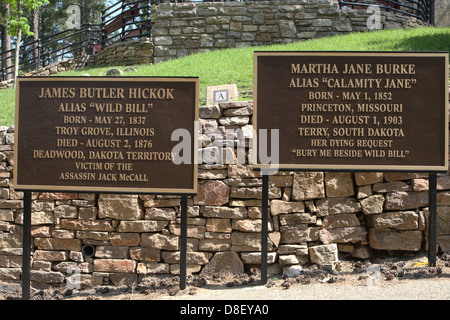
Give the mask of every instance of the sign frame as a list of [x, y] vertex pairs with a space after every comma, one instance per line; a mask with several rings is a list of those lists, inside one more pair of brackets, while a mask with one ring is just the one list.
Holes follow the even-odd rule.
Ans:
[[[68, 77], [55, 77], [20, 77], [17, 79], [15, 113], [15, 149], [14, 151], [15, 161], [13, 183], [15, 190], [20, 191], [66, 192], [98, 193], [123, 194], [154, 194], [177, 195], [196, 195], [198, 183], [198, 163], [197, 156], [198, 140], [199, 100], [199, 77], [150, 77], [146, 76], [142, 77], [84, 77], [80, 76]], [[58, 81], [70, 82], [71, 81], [80, 81], [85, 82], [131, 82], [148, 81], [149, 83], [160, 82], [173, 82], [192, 83], [194, 86], [194, 95], [193, 100], [194, 108], [193, 113], [194, 123], [192, 124], [193, 136], [191, 137], [193, 152], [192, 174], [193, 178], [192, 183], [192, 188], [160, 188], [154, 187], [150, 188], [130, 187], [81, 186], [67, 186], [32, 184], [22, 184], [18, 183], [18, 179], [19, 163], [20, 159], [18, 150], [18, 146], [21, 131], [19, 115], [20, 113], [20, 100], [19, 96], [20, 84], [24, 82], [35, 81], [41, 82]]]
[[[445, 141], [443, 165], [436, 166], [398, 165], [372, 165], [364, 164], [360, 165], [346, 164], [314, 164], [312, 159], [306, 164], [291, 164], [287, 163], [269, 164], [263, 164], [259, 163], [258, 150], [258, 140], [259, 136], [258, 131], [258, 115], [262, 111], [258, 111], [258, 94], [258, 57], [265, 57], [280, 56], [282, 57], [291, 56], [295, 57], [300, 56], [307, 56], [330, 57], [330, 61], [333, 57], [339, 56], [348, 57], [360, 56], [367, 57], [437, 57], [444, 58], [447, 67], [449, 64], [449, 52], [398, 52], [376, 51], [255, 51], [253, 65], [253, 88], [254, 92], [253, 101], [253, 127], [256, 135], [253, 139], [253, 157], [254, 161], [253, 168], [259, 170], [274, 168], [280, 171], [326, 171], [355, 172], [359, 171], [364, 172], [395, 172], [447, 172], [449, 158], [448, 133], [449, 111], [448, 90], [447, 83], [443, 81], [443, 96], [445, 110], [443, 111], [445, 124], [442, 135]], [[449, 70], [445, 68], [443, 73], [446, 80], [449, 76]]]

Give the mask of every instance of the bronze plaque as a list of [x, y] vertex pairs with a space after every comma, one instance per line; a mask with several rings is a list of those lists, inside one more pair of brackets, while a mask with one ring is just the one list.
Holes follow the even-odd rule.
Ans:
[[[18, 190], [45, 190], [58, 191], [193, 194], [197, 192], [196, 138], [197, 134], [199, 79], [195, 78], [105, 77], [41, 77], [35, 78], [19, 78], [16, 90], [16, 110], [14, 187]], [[177, 129], [184, 129], [191, 134], [191, 160], [178, 165], [174, 163], [172, 149], [181, 141], [172, 141], [172, 132]]]
[[448, 171], [448, 53], [398, 53], [376, 52], [254, 52], [254, 127], [258, 135], [254, 142], [254, 159], [257, 159], [255, 167], [268, 167], [267, 163], [262, 162], [258, 147], [258, 141], [261, 137], [260, 129], [267, 129], [269, 133], [268, 150], [272, 150], [270, 135], [272, 129], [279, 129], [279, 168], [293, 169], [413, 171]]

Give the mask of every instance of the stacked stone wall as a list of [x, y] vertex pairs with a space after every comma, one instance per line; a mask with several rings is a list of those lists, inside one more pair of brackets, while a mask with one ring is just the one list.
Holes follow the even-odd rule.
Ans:
[[[419, 173], [405, 173], [291, 172], [281, 171], [269, 178], [269, 272], [278, 274], [308, 263], [320, 265], [330, 263], [329, 257], [338, 258], [367, 259], [380, 252], [398, 255], [425, 250], [427, 246], [428, 188], [428, 175]], [[146, 195], [111, 195], [105, 194], [32, 192], [32, 265], [31, 278], [33, 287], [64, 286], [75, 269], [79, 272], [82, 288], [110, 284], [132, 284], [154, 276], [179, 273], [180, 200], [178, 196]], [[229, 102], [216, 105], [200, 107], [201, 127], [205, 134], [200, 136], [199, 153], [198, 193], [188, 204], [188, 273], [198, 273], [223, 267], [229, 267], [236, 272], [243, 272], [260, 265], [262, 180], [259, 171], [253, 170], [251, 165], [236, 163], [243, 156], [238, 153], [245, 151], [245, 164], [249, 161], [251, 145], [253, 102]], [[14, 128], [0, 127], [0, 288], [19, 288], [21, 279], [23, 200], [23, 193], [14, 191], [12, 185], [14, 161]], [[450, 252], [450, 175], [440, 173], [438, 180], [437, 240], [440, 252]], [[86, 245], [91, 245], [96, 253], [91, 257], [84, 256], [81, 249]], [[241, 128], [245, 141], [241, 145], [235, 132]]]
[[[365, 10], [346, 7], [340, 9], [337, 0], [281, 0], [279, 1], [212, 2], [167, 3], [159, 5], [155, 12], [155, 24], [152, 30], [155, 46], [154, 59], [155, 63], [173, 58], [181, 57], [192, 53], [219, 49], [285, 43], [348, 33], [368, 30], [368, 20], [374, 14]], [[415, 18], [389, 12], [380, 11], [379, 29], [407, 28], [421, 26], [424, 24]]]
[[95, 54], [95, 65], [104, 65], [111, 66], [145, 64], [152, 64], [154, 60], [153, 56], [154, 52], [153, 43], [149, 38], [144, 37], [139, 39], [123, 42], [118, 42], [105, 48], [99, 53]]

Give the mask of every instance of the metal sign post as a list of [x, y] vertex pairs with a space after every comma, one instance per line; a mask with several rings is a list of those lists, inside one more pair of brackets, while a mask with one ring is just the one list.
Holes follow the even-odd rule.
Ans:
[[437, 227], [436, 223], [437, 213], [437, 173], [429, 173], [429, 207], [428, 230], [428, 258], [429, 266], [436, 267], [436, 255], [437, 233], [436, 234]]
[[181, 227], [180, 234], [180, 289], [183, 290], [186, 288], [186, 284], [187, 280], [186, 281], [187, 269], [187, 196], [182, 196], [181, 201], [181, 224], [180, 229]]
[[24, 192], [24, 196], [23, 228], [23, 241], [22, 248], [23, 246], [22, 259], [22, 300], [30, 300], [30, 262], [31, 230], [31, 192], [27, 191], [28, 192]]

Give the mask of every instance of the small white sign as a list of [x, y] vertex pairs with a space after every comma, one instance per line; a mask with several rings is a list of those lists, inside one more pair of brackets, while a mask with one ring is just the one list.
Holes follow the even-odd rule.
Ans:
[[214, 86], [207, 87], [207, 105], [217, 104], [217, 103], [233, 101], [236, 100], [238, 95], [237, 88], [236, 84], [230, 84], [226, 85], [222, 85]]
[[229, 90], [215, 90], [213, 94], [214, 98], [214, 102], [217, 103], [221, 102], [225, 102], [229, 101]]

